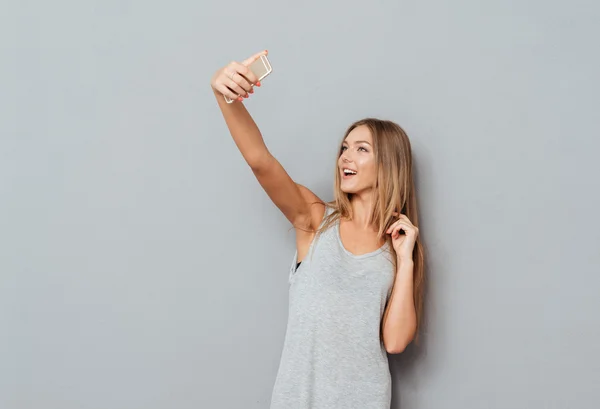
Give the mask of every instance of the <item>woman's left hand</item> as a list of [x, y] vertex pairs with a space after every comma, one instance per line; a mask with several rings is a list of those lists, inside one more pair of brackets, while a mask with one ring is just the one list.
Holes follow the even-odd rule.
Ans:
[[[395, 216], [400, 218], [390, 226], [386, 233], [391, 234], [393, 246], [399, 261], [406, 260], [412, 260], [412, 256], [414, 247], [419, 230], [416, 226], [414, 226], [406, 215], [394, 213]], [[400, 230], [404, 231], [404, 235], [400, 234]]]

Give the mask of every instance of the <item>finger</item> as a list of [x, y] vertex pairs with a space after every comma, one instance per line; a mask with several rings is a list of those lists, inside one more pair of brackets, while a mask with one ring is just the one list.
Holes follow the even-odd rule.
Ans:
[[226, 96], [231, 99], [235, 100], [241, 98], [241, 97], [232, 91], [227, 87], [223, 84], [218, 84], [217, 86], [217, 90], [222, 94]]
[[252, 86], [243, 76], [238, 73], [234, 73], [231, 79], [235, 82], [247, 92], [253, 91], [252, 90]]
[[413, 235], [418, 235], [418, 228], [410, 224], [405, 224], [407, 223], [400, 225], [402, 226], [402, 230], [408, 235], [408, 234]]
[[401, 215], [400, 218], [400, 220], [402, 220], [412, 227], [416, 227], [410, 220], [406, 215]]
[[254, 74], [250, 68], [242, 64], [235, 62], [234, 61], [231, 65], [232, 70], [233, 69], [251, 84], [254, 84], [258, 82], [258, 77]]
[[[396, 239], [402, 235], [407, 235], [408, 233], [406, 229], [401, 227], [396, 228], [391, 234], [392, 239]], [[401, 233], [402, 232], [404, 233]]]
[[226, 79], [225, 81], [224, 79], [224, 85], [240, 96], [246, 97], [248, 96], [247, 92], [234, 81], [230, 79]]
[[225, 75], [230, 79], [235, 82], [247, 92], [253, 92], [252, 85], [244, 75], [249, 75], [254, 76], [250, 69], [236, 62], [231, 62], [225, 71]]
[[402, 214], [401, 213], [398, 217], [398, 218], [414, 228], [416, 228], [416, 227], [410, 220], [406, 215]]
[[391, 233], [394, 228], [400, 223], [401, 223], [401, 220], [398, 220], [392, 224], [388, 229], [386, 232], [389, 233]]
[[241, 96], [248, 97], [247, 91], [241, 86], [240, 82], [245, 80], [237, 72], [234, 66], [235, 63], [230, 63], [223, 71], [224, 76], [223, 81], [225, 85]]
[[268, 55], [268, 50], [264, 50], [260, 52], [255, 54], [247, 59], [243, 61], [243, 65], [247, 66], [251, 65], [254, 61], [258, 60], [262, 55]]
[[411, 227], [404, 223], [397, 223], [392, 230], [392, 232], [398, 232], [399, 230], [403, 230], [405, 231]]
[[403, 230], [405, 233], [406, 234], [411, 230], [410, 226], [404, 223], [397, 223], [392, 230], [391, 235], [392, 233], [392, 236], [398, 235], [400, 230]]

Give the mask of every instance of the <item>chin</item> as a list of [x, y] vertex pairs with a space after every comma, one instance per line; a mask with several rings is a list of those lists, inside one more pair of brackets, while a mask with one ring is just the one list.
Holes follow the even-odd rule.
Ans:
[[340, 189], [343, 193], [350, 194], [355, 194], [359, 192], [364, 189], [361, 189], [354, 186], [346, 186], [342, 185], [341, 184]]
[[343, 182], [340, 186], [340, 190], [344, 193], [349, 194], [360, 194], [365, 193], [373, 189], [372, 187], [368, 186], [358, 186], [354, 185], [352, 186], [344, 185]]

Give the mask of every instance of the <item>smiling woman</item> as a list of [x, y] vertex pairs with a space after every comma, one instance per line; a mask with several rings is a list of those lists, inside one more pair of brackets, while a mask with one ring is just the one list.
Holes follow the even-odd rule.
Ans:
[[[376, 159], [373, 152], [372, 139], [369, 128], [363, 125], [353, 129], [343, 141], [338, 162], [338, 167], [341, 171], [340, 175], [342, 179], [340, 187], [344, 192], [351, 193], [359, 191], [367, 187], [375, 186], [377, 174], [376, 163]], [[357, 176], [360, 170], [360, 177]]]
[[389, 409], [391, 398], [391, 381], [387, 353], [400, 353], [416, 337], [421, 316], [424, 262], [423, 248], [419, 237], [417, 203], [413, 179], [411, 146], [408, 137], [402, 128], [392, 121], [368, 118], [355, 122], [346, 131], [340, 145], [335, 176], [334, 201], [324, 202], [306, 187], [294, 182], [266, 147], [260, 131], [241, 101], [227, 104], [221, 94], [236, 91], [246, 97], [253, 95], [257, 79], [246, 66], [267, 52], [263, 51], [241, 63], [234, 62], [216, 72], [210, 83], [228, 128], [237, 146], [266, 193], [296, 229], [296, 250], [289, 271], [289, 301], [288, 324], [280, 364], [271, 398], [271, 409], [365, 409]]

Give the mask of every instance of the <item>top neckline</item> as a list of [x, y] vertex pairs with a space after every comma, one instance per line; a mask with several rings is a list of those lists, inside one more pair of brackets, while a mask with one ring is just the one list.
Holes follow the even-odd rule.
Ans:
[[335, 224], [335, 234], [339, 245], [343, 252], [349, 256], [356, 259], [360, 259], [369, 257], [374, 256], [381, 253], [386, 249], [388, 245], [387, 240], [383, 245], [377, 249], [367, 253], [361, 254], [355, 254], [346, 249], [342, 241], [341, 236], [341, 232], [340, 225], [341, 221], [339, 218]]

